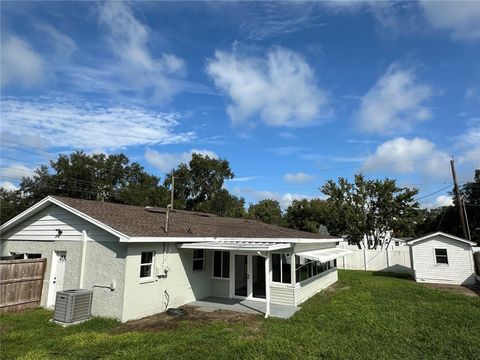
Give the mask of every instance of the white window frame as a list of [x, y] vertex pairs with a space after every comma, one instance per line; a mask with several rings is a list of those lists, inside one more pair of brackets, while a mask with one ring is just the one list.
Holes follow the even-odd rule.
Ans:
[[[140, 255], [140, 267], [139, 265], [140, 271], [139, 275], [140, 283], [149, 282], [153, 281], [154, 279], [154, 271], [155, 267], [154, 266], [155, 262], [155, 258], [156, 252], [154, 251], [142, 251]], [[143, 266], [149, 266], [151, 267], [150, 276], [148, 277], [140, 277], [142, 265]], [[144, 253], [152, 253], [152, 262], [150, 263], [142, 263], [142, 254]]]
[[[287, 256], [288, 254], [291, 258], [296, 255], [292, 254], [294, 253], [272, 253], [271, 262], [271, 283], [277, 285], [291, 285], [292, 281], [284, 283], [283, 280], [283, 255]], [[273, 255], [280, 255], [280, 282], [276, 281], [273, 280]], [[292, 259], [290, 265], [292, 269]], [[290, 269], [290, 277], [292, 273]]]
[[[201, 272], [205, 271], [206, 250], [204, 249], [194, 249], [192, 252], [192, 272]], [[193, 265], [195, 261], [200, 261], [198, 260], [202, 260], [202, 269], [198, 269], [194, 270]], [[195, 251], [196, 250], [203, 250], [203, 256], [201, 259], [200, 257], [196, 258], [194, 257]]]
[[[434, 257], [435, 265], [440, 266], [449, 266], [449, 260], [448, 253], [448, 249], [444, 248], [435, 248], [434, 247], [433, 252]], [[446, 255], [437, 255], [441, 257], [446, 257], [447, 261], [447, 263], [441, 263], [437, 262], [437, 257], [436, 250], [444, 250], [446, 251]]]
[[226, 280], [230, 280], [230, 276], [231, 272], [230, 267], [230, 262], [229, 265], [229, 277], [225, 277], [221, 276], [221, 277], [214, 276], [215, 253], [216, 252], [220, 252], [221, 254], [221, 265], [220, 269], [221, 271], [221, 275], [223, 275], [223, 269], [224, 253], [228, 253], [229, 262], [231, 261], [230, 258], [230, 251], [226, 250], [213, 250], [212, 255], [212, 279]]

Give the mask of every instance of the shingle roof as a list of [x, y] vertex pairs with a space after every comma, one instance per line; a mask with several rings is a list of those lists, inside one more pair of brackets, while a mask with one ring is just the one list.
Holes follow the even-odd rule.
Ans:
[[222, 217], [211, 214], [177, 210], [171, 210], [169, 217], [168, 233], [165, 232], [166, 214], [166, 208], [151, 208], [79, 199], [57, 196], [52, 197], [75, 209], [130, 237], [223, 237], [246, 238], [281, 238], [314, 239], [335, 239], [337, 237], [295, 230], [267, 224], [252, 220]]

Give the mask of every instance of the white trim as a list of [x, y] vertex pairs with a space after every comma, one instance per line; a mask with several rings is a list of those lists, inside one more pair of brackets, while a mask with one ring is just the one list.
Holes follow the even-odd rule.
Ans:
[[[212, 253], [212, 274], [211, 278], [213, 279], [220, 280], [230, 280], [231, 275], [230, 272], [230, 251], [228, 250], [213, 250]], [[215, 255], [215, 251], [219, 251], [222, 253], [221, 260], [221, 273], [223, 276], [223, 252], [228, 252], [229, 254], [229, 277], [218, 277], [214, 276], [214, 269]]]
[[[206, 250], [204, 249], [192, 249], [195, 250], [203, 250], [203, 256], [202, 258], [198, 257], [196, 258], [195, 259], [194, 254], [196, 252], [192, 251], [192, 272], [204, 272], [206, 269]], [[195, 261], [200, 261], [198, 260], [202, 260], [202, 269], [199, 269], [195, 270], [193, 265]]]
[[[435, 247], [433, 248], [434, 262], [435, 266], [447, 267], [450, 266], [448, 253], [448, 249], [443, 247]], [[437, 261], [437, 257], [436, 252], [437, 248], [439, 250], [445, 250], [446, 254], [447, 255], [439, 255], [437, 256], [444, 257], [445, 257], [447, 261], [447, 263], [440, 263]]]
[[89, 222], [118, 237], [119, 237], [120, 241], [130, 238], [128, 236], [95, 219], [87, 215], [72, 207], [67, 205], [51, 196], [48, 196], [36, 204], [32, 206], [12, 219], [0, 226], [0, 234], [6, 231], [12, 227], [16, 225], [25, 219], [46, 207], [47, 203], [54, 204], [80, 217]]
[[[148, 250], [146, 251], [142, 251], [140, 252], [140, 256], [139, 275], [138, 273], [139, 278], [139, 282], [142, 283], [153, 282], [155, 278], [155, 273], [154, 275], [155, 267], [155, 261], [156, 251], [154, 250]], [[146, 277], [141, 277], [141, 270], [142, 266], [150, 266], [150, 276]], [[142, 254], [145, 253], [149, 253], [151, 252], [152, 254], [152, 258], [150, 263], [142, 263]]]
[[183, 249], [201, 249], [216, 250], [233, 251], [248, 252], [269, 251], [287, 249], [292, 247], [290, 243], [275, 243], [271, 245], [268, 243], [264, 243], [253, 241], [248, 241], [246, 238], [241, 241], [237, 241], [235, 242], [231, 241], [225, 242], [219, 241], [215, 241], [196, 243], [183, 243], [178, 245], [178, 248]]
[[476, 243], [468, 241], [468, 240], [443, 232], [436, 232], [432, 234], [431, 234], [412, 240], [407, 243], [410, 247], [411, 246], [418, 242], [437, 236], [443, 236], [449, 238], [453, 240], [459, 241], [473, 246], [477, 244]]
[[171, 237], [167, 236], [165, 237], [127, 237], [123, 239], [120, 239], [120, 242], [138, 243], [145, 242], [164, 242], [175, 243], [177, 242], [182, 243], [205, 242], [219, 241], [228, 242], [242, 241], [276, 243], [288, 243], [311, 244], [339, 242], [343, 238], [321, 239], [290, 238], [257, 238], [235, 237]]

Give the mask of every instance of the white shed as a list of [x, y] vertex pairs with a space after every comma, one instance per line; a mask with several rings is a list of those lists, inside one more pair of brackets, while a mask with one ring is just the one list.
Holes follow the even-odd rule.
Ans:
[[410, 241], [409, 243], [412, 268], [414, 277], [417, 282], [438, 283], [464, 285], [475, 283], [475, 275], [473, 255], [473, 247], [475, 243], [466, 240], [443, 232], [437, 232]]

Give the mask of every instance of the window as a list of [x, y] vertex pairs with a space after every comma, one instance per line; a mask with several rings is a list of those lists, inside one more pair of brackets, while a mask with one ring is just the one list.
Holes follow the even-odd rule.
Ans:
[[296, 281], [297, 283], [308, 279], [324, 272], [333, 268], [336, 268], [337, 264], [336, 259], [324, 263], [317, 261], [311, 260], [300, 256], [296, 256]]
[[25, 259], [25, 254], [23, 253], [10, 252], [10, 255], [14, 257], [12, 258], [15, 260], [21, 259]]
[[35, 253], [28, 253], [26, 255], [28, 260], [29, 259], [37, 259], [41, 258], [41, 254]]
[[447, 251], [446, 249], [435, 249], [435, 253], [436, 263], [439, 264], [448, 264], [448, 260]]
[[214, 251], [213, 258], [213, 277], [220, 278], [224, 278], [228, 279], [229, 277], [230, 261], [230, 253], [227, 251]]
[[153, 276], [152, 271], [154, 259], [154, 254], [153, 250], [148, 252], [142, 252], [141, 255], [140, 276], [140, 278], [145, 279], [152, 278]]
[[193, 271], [203, 271], [205, 267], [204, 268], [205, 258], [205, 250], [201, 249], [196, 249], [194, 250], [193, 251]]
[[272, 254], [272, 281], [275, 282], [291, 284], [291, 254]]
[[400, 244], [400, 242], [399, 241], [395, 241], [395, 246], [399, 246]]

